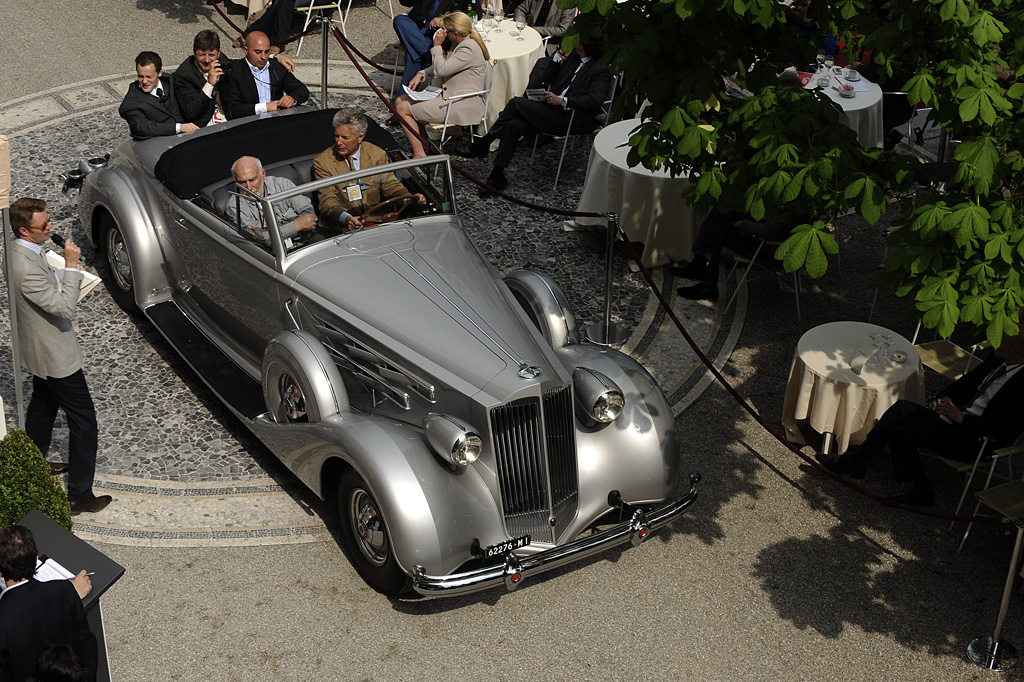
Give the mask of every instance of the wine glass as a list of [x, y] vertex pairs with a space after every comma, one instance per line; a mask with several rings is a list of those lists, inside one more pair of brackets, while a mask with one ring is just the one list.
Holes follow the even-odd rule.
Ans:
[[525, 19], [516, 19], [516, 27], [519, 32], [518, 40], [523, 41], [522, 33], [526, 27], [526, 23]]
[[816, 56], [816, 60], [818, 65], [818, 70], [820, 71], [823, 65], [825, 60], [826, 54], [824, 49], [819, 49]]
[[826, 53], [824, 60], [824, 64], [827, 69], [831, 70], [834, 65], [834, 56]]
[[500, 28], [500, 24], [504, 18], [504, 13], [502, 8], [498, 7], [494, 13], [494, 20], [496, 25], [494, 31], [497, 32], [503, 32]]

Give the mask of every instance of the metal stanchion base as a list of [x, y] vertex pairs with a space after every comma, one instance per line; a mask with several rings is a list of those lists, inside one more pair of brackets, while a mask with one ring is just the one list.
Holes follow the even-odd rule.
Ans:
[[993, 641], [991, 636], [977, 638], [971, 641], [967, 648], [967, 654], [970, 661], [978, 666], [995, 671], [1004, 671], [1012, 668], [1018, 663], [1018, 653], [1014, 646], [1006, 640], [1000, 640], [993, 652]]
[[587, 341], [596, 345], [613, 346], [618, 346], [625, 342], [629, 335], [628, 331], [625, 327], [613, 322], [609, 325], [607, 338], [605, 332], [605, 324], [603, 320], [592, 323], [586, 328], [585, 332]]

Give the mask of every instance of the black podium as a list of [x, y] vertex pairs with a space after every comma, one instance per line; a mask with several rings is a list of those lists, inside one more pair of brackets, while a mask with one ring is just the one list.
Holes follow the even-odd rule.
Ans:
[[89, 626], [98, 641], [98, 659], [97, 682], [111, 682], [99, 597], [124, 574], [124, 568], [38, 511], [34, 509], [18, 522], [32, 531], [41, 558], [45, 555], [75, 574], [84, 569], [91, 574], [92, 590], [83, 601]]

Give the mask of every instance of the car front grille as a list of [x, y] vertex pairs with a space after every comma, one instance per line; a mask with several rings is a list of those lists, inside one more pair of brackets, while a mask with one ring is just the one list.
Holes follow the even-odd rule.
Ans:
[[513, 537], [529, 534], [537, 541], [555, 542], [568, 524], [575, 518], [578, 507], [578, 483], [571, 385], [566, 385], [545, 393], [542, 400], [535, 397], [523, 398], [493, 409], [491, 413], [491, 426], [501, 499], [507, 532]]

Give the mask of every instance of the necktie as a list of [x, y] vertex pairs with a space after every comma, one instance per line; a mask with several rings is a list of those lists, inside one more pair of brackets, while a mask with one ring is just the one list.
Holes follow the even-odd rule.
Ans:
[[563, 87], [559, 88], [555, 93], [560, 97], [564, 97], [567, 91], [571, 85], [575, 78], [575, 77], [583, 67], [583, 63], [581, 62], [568, 80]]
[[348, 166], [349, 170], [352, 171], [356, 170], [354, 166], [353, 159], [349, 156], [350, 157], [346, 157], [346, 159]]
[[554, 0], [545, 0], [540, 9], [539, 13], [534, 16], [534, 26], [544, 26], [546, 22]]
[[431, 20], [435, 17], [441, 3], [441, 0], [435, 0], [430, 10], [425, 19], [425, 26], [421, 29], [422, 35], [427, 35], [431, 31], [430, 24]]
[[159, 101], [163, 102], [165, 98], [164, 95], [164, 90], [160, 87], [159, 86], [156, 90], [156, 95]]

